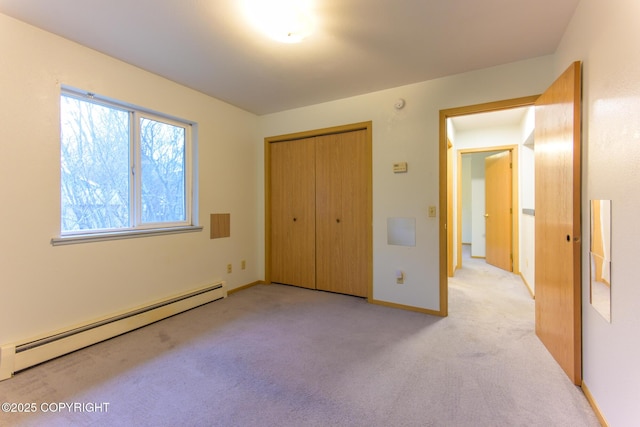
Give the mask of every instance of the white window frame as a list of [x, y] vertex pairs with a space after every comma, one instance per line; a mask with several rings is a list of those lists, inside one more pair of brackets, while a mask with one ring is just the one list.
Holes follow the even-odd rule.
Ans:
[[[129, 161], [129, 228], [62, 231], [62, 216], [59, 220], [60, 230], [59, 235], [51, 239], [52, 246], [93, 241], [100, 241], [189, 232], [200, 231], [204, 228], [198, 225], [197, 210], [197, 170], [196, 166], [197, 146], [196, 142], [197, 132], [197, 123], [147, 109], [67, 86], [61, 86], [60, 99], [65, 96], [128, 112], [130, 125], [129, 148], [130, 152]], [[142, 118], [181, 127], [185, 130], [184, 164], [185, 208], [185, 221], [150, 223], [142, 223], [141, 160], [140, 122]]]

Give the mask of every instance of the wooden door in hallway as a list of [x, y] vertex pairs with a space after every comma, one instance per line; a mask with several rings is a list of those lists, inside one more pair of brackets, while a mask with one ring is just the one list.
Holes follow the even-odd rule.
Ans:
[[486, 262], [509, 272], [513, 271], [512, 258], [512, 168], [511, 151], [504, 151], [485, 158], [485, 206]]
[[581, 225], [580, 192], [581, 188], [580, 149], [580, 135], [581, 63], [575, 62], [536, 100], [535, 123], [535, 283], [536, 333], [552, 355], [575, 384], [581, 384], [581, 274], [580, 269]]

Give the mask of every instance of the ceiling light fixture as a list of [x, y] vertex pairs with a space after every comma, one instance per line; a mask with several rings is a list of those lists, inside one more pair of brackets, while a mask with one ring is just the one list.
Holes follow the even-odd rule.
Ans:
[[315, 18], [313, 12], [313, 0], [244, 0], [243, 4], [244, 12], [251, 23], [258, 29], [274, 40], [285, 43], [298, 43], [313, 33], [316, 25]]

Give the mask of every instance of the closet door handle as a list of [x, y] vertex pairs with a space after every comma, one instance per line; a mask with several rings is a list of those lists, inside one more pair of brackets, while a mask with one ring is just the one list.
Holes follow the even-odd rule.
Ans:
[[296, 222], [297, 220], [296, 216], [295, 218], [294, 216], [293, 221]]
[[340, 219], [338, 217], [336, 220], [336, 223], [340, 223]]

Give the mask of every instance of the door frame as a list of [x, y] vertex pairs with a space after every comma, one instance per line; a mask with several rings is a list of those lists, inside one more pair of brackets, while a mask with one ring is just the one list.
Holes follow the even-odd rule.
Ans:
[[[505, 146], [485, 147], [481, 147], [457, 150], [457, 167], [456, 190], [457, 194], [456, 219], [456, 229], [458, 232], [458, 238], [455, 246], [457, 253], [455, 269], [462, 268], [462, 239], [460, 238], [462, 227], [462, 156], [466, 154], [510, 151], [512, 156], [512, 167], [511, 182], [512, 188], [511, 207], [513, 215], [512, 218], [512, 271], [515, 275], [520, 273], [519, 266], [519, 216], [516, 210], [519, 205], [519, 154], [518, 145], [503, 145]], [[451, 174], [450, 170], [447, 174]]]
[[[439, 115], [439, 205], [444, 208], [449, 203], [447, 179], [452, 172], [448, 170], [447, 161], [448, 138], [447, 133], [447, 119], [451, 117], [504, 110], [518, 107], [533, 106], [539, 95], [529, 96], [460, 107], [440, 110]], [[447, 268], [449, 257], [453, 257], [453, 249], [447, 242], [453, 232], [453, 225], [447, 228], [447, 217], [450, 209], [440, 209], [439, 238], [439, 286], [440, 306], [439, 315], [448, 316], [448, 272]]]
[[[371, 207], [370, 212], [373, 212], [372, 205], [373, 196], [372, 181], [372, 121], [367, 121], [331, 127], [274, 136], [264, 138], [264, 168], [265, 220], [265, 276], [264, 283], [271, 284], [271, 179], [271, 153], [270, 148], [272, 143], [282, 142], [326, 135], [342, 133], [361, 130], [365, 130], [368, 147], [368, 158], [365, 159], [369, 181], [368, 192], [366, 198]], [[367, 257], [368, 287], [368, 300], [373, 301], [373, 232], [371, 231], [368, 237], [369, 241], [368, 243], [369, 253]], [[372, 229], [373, 223], [373, 218], [368, 221]]]

